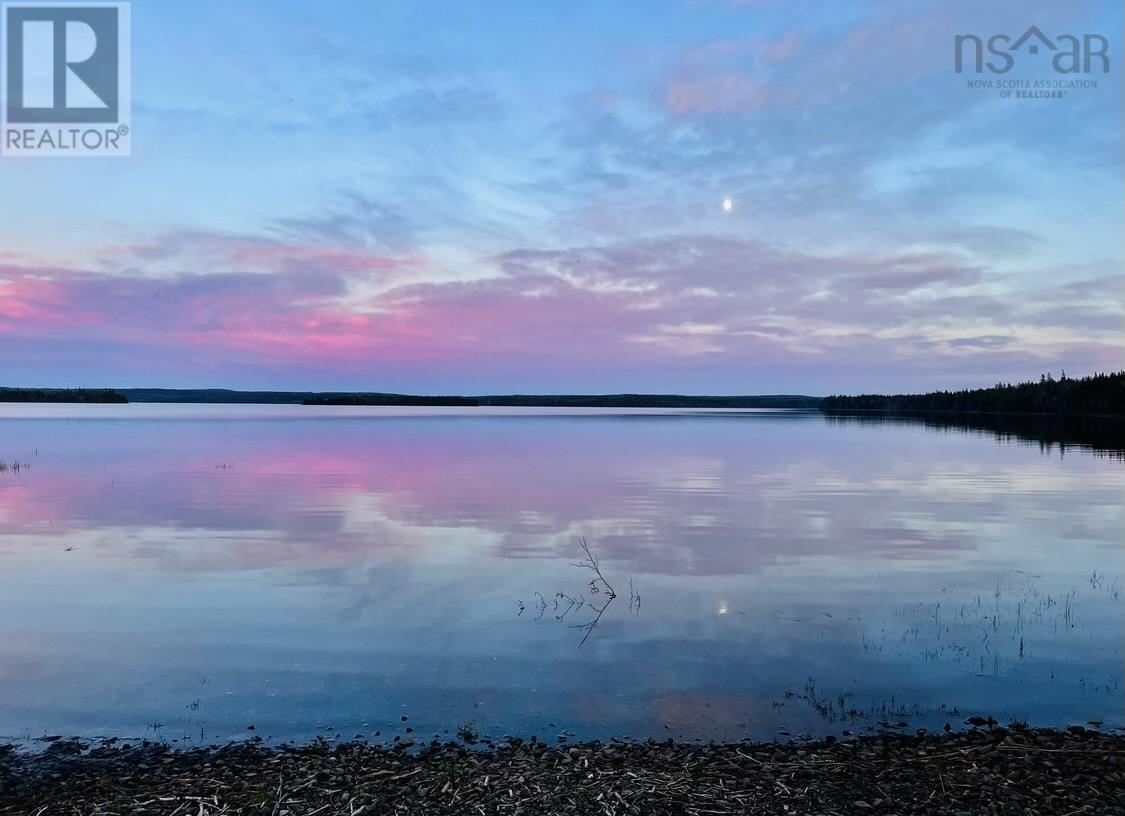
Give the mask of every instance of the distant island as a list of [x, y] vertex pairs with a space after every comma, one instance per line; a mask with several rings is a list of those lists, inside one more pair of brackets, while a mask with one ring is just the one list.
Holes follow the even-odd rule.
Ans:
[[716, 396], [628, 394], [612, 394], [608, 395], [497, 395], [476, 397], [480, 405], [493, 406], [564, 407], [680, 408], [764, 408], [815, 409], [821, 403], [821, 398], [799, 395]]
[[45, 389], [0, 387], [0, 402], [29, 403], [125, 403], [129, 402], [128, 398], [120, 392], [110, 389], [86, 389], [82, 388], [66, 389]]
[[478, 406], [479, 402], [475, 398], [452, 396], [419, 396], [379, 393], [339, 393], [335, 394], [320, 394], [309, 396], [302, 400], [302, 405], [357, 406]]
[[242, 391], [225, 389], [132, 389], [119, 389], [132, 402], [157, 403], [242, 403], [263, 404], [440, 406], [571, 407], [695, 408], [782, 408], [815, 409], [820, 405], [820, 397], [797, 395], [717, 396], [623, 394], [593, 395], [536, 395], [426, 396], [371, 392]]
[[820, 407], [824, 412], [849, 411], [1055, 414], [1079, 416], [1125, 415], [1125, 370], [1079, 378], [1068, 378], [1064, 372], [1057, 380], [1050, 374], [1043, 375], [1039, 381], [1014, 384], [998, 384], [990, 388], [953, 391], [942, 391], [912, 395], [865, 394], [856, 396], [828, 396], [821, 401]]
[[1045, 414], [1079, 416], [1125, 416], [1125, 370], [1077, 378], [1044, 374], [1037, 383], [999, 384], [990, 388], [939, 391], [921, 394], [862, 394], [854, 396], [752, 395], [604, 394], [599, 395], [525, 394], [469, 396], [441, 395], [436, 396], [373, 392], [243, 391], [227, 389], [173, 389], [151, 388], [104, 389], [62, 389], [0, 388], [0, 402], [286, 404], [316, 406], [465, 406], [629, 408], [771, 409], [821, 410], [827, 413], [855, 412]]
[[302, 405], [377, 405], [408, 406], [445, 405], [472, 406], [477, 404], [473, 398], [457, 396], [433, 396], [370, 392], [255, 391], [246, 391], [226, 389], [188, 389], [129, 388], [120, 390], [131, 402], [144, 403], [170, 403], [183, 404], [198, 403], [221, 404], [279, 404]]

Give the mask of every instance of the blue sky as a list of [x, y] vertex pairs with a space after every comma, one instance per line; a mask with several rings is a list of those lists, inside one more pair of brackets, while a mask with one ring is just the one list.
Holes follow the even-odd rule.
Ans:
[[[682, 0], [644, 3], [208, 2], [180, 4], [133, 2], [133, 156], [121, 159], [0, 157], [0, 382], [45, 385], [138, 385], [373, 389], [436, 392], [557, 391], [829, 392], [987, 384], [1065, 368], [1071, 373], [1120, 368], [1125, 352], [1122, 330], [1122, 8], [1118, 2], [784, 2], [780, 0]], [[952, 66], [954, 34], [1020, 34], [1033, 23], [1050, 35], [1098, 33], [1110, 40], [1111, 71], [1058, 100], [1002, 99], [996, 89], [969, 89]], [[1024, 56], [1007, 78], [1057, 79], [1045, 58]]]

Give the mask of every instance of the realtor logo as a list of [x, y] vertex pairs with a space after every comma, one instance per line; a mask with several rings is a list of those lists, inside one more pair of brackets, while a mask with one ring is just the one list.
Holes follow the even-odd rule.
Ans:
[[72, 4], [5, 2], [2, 7], [3, 35], [3, 95], [0, 152], [5, 155], [118, 155], [130, 155], [130, 52], [129, 3], [119, 2]]

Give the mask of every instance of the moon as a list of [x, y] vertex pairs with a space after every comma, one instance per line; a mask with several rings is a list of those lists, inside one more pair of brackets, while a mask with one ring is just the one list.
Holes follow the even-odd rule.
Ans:
[[731, 212], [733, 208], [733, 203], [732, 199], [728, 198], [724, 198], [722, 202], [722, 207], [725, 212]]

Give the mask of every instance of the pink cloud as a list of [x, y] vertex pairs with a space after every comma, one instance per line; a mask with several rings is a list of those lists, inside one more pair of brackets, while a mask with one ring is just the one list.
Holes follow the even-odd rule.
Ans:
[[729, 70], [703, 77], [679, 77], [668, 80], [665, 90], [665, 105], [670, 112], [677, 114], [751, 111], [765, 106], [767, 99], [765, 89], [747, 74]]
[[58, 279], [59, 275], [66, 277], [69, 272], [49, 268], [43, 269], [15, 266], [0, 266], [0, 332], [14, 332], [30, 326], [50, 327], [64, 325], [90, 325], [98, 322], [99, 317], [97, 313], [85, 310], [71, 301], [71, 293], [66, 284]]
[[[648, 367], [674, 373], [681, 366], [721, 372], [756, 366], [786, 368], [894, 360], [958, 369], [969, 358], [1034, 362], [1032, 373], [1065, 347], [1068, 369], [1122, 351], [1119, 336], [1090, 327], [1120, 325], [1121, 303], [1105, 297], [1104, 282], [998, 300], [975, 291], [989, 272], [943, 253], [820, 257], [782, 251], [762, 243], [707, 236], [683, 236], [658, 240], [555, 250], [517, 249], [490, 259], [495, 276], [466, 281], [421, 282], [424, 262], [293, 244], [171, 240], [144, 245], [132, 256], [118, 248], [118, 267], [94, 270], [7, 265], [0, 268], [0, 330], [8, 339], [33, 341], [31, 346], [4, 343], [0, 360], [11, 365], [65, 346], [67, 359], [87, 359], [94, 368], [113, 361], [163, 361], [166, 366], [338, 372], [357, 383], [388, 369], [496, 372], [513, 383], [529, 371], [628, 371]], [[160, 277], [128, 271], [147, 264], [161, 268]], [[1004, 337], [1004, 343], [979, 341], [981, 337]]]
[[664, 108], [676, 116], [692, 114], [732, 114], [749, 112], [769, 107], [778, 107], [790, 104], [797, 97], [792, 90], [770, 81], [771, 67], [791, 59], [797, 52], [800, 40], [795, 31], [778, 38], [757, 37], [745, 39], [718, 40], [688, 50], [679, 57], [679, 66], [665, 78], [662, 92]]
[[[954, 34], [969, 31], [1023, 31], [1031, 18], [1047, 28], [1069, 21], [1096, 4], [1096, 0], [1083, 0], [1076, 6], [1041, 1], [1016, 4], [985, 4], [954, 0], [915, 7], [900, 3], [874, 3], [847, 31], [814, 39], [810, 29], [804, 26], [770, 38], [721, 39], [684, 49], [661, 82], [659, 96], [666, 110], [676, 116], [750, 113], [768, 108], [821, 105], [850, 100], [857, 95], [869, 96], [891, 86], [903, 86], [949, 71], [950, 45]], [[732, 5], [767, 5], [773, 0], [726, 0]]]

